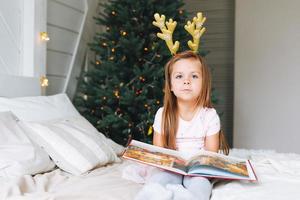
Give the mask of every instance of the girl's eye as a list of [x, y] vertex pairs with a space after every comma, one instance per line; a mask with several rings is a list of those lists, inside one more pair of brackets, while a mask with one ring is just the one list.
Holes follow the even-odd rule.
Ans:
[[182, 75], [176, 75], [175, 78], [178, 79], [182, 78]]
[[193, 80], [194, 79], [198, 79], [198, 75], [192, 75]]

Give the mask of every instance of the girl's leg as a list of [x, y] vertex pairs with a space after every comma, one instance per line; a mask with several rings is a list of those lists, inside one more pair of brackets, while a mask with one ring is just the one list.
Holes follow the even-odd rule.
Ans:
[[158, 170], [160, 171], [155, 171], [152, 175], [146, 182], [146, 183], [141, 191], [139, 192], [135, 198], [135, 200], [158, 200], [156, 199], [164, 200], [168, 200], [173, 199], [173, 192], [167, 189], [166, 186], [168, 184], [182, 184], [182, 176], [174, 173], [166, 172], [168, 171]]
[[212, 185], [210, 181], [206, 178], [202, 177], [193, 177], [185, 176], [183, 179], [183, 183], [184, 187], [188, 190], [194, 195], [197, 200], [209, 200], [211, 195], [212, 189]]
[[181, 175], [166, 171], [162, 170], [156, 172], [147, 180], [147, 184], [150, 183], [158, 183], [163, 186], [166, 186], [168, 184], [182, 184], [182, 182], [183, 176]]

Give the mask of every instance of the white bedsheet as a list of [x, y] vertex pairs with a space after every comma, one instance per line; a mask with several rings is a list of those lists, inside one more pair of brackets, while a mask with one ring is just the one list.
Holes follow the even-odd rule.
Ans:
[[[25, 176], [18, 178], [8, 180], [0, 177], [0, 199], [14, 200], [18, 199], [22, 200], [26, 199], [51, 200], [105, 200], [132, 200], [143, 185], [121, 178], [122, 171], [129, 161], [125, 161], [121, 164], [115, 164], [93, 170], [91, 173], [76, 177], [67, 174], [58, 169], [48, 173], [34, 176]], [[238, 150], [234, 149], [230, 155], [239, 156], [245, 158], [251, 158], [259, 180], [257, 183], [242, 182], [238, 181], [221, 182], [215, 185], [211, 200], [266, 200], [270, 199], [275, 200], [300, 200], [300, 155], [294, 154], [280, 154], [273, 151], [262, 151]]]
[[34, 176], [25, 176], [18, 178], [7, 180], [9, 179], [0, 179], [0, 199], [15, 200], [19, 199], [22, 200], [28, 199], [41, 200], [112, 200], [126, 200], [133, 199], [138, 190], [142, 187], [136, 183], [120, 178], [121, 170], [126, 163], [120, 164], [116, 164], [118, 163], [104, 167], [98, 168], [87, 174], [80, 176], [72, 176], [58, 169], [48, 173]]
[[255, 170], [256, 170], [259, 181], [256, 183], [242, 182], [238, 181], [224, 182], [215, 185], [211, 200], [256, 200], [266, 200], [270, 199], [275, 200], [300, 200], [300, 155], [296, 154], [282, 154], [271, 151], [260, 151], [240, 150], [235, 149], [230, 153], [233, 155], [251, 159]]

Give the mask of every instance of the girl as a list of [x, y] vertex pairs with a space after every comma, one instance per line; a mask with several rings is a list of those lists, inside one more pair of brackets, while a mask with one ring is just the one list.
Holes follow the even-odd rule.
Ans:
[[[211, 83], [209, 70], [200, 56], [190, 51], [186, 51], [177, 54], [165, 65], [164, 107], [159, 109], [156, 114], [154, 122], [154, 133], [153, 144], [159, 146], [189, 153], [194, 153], [202, 149], [209, 151], [217, 152], [221, 150], [228, 155], [229, 149], [224, 136], [220, 129], [220, 120], [216, 111], [212, 108], [211, 97]], [[170, 184], [182, 184], [192, 195], [192, 199], [206, 200], [210, 198], [212, 187], [211, 183], [207, 178], [199, 177], [192, 177], [184, 176], [169, 172], [164, 171], [160, 171], [151, 176], [147, 183], [158, 183], [163, 186]]]

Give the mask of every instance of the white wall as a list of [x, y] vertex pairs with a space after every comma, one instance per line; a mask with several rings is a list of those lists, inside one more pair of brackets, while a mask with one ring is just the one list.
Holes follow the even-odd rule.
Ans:
[[40, 40], [39, 32], [45, 31], [46, 25], [46, 0], [25, 0], [12, 0], [10, 1], [0, 1], [0, 96], [17, 96], [40, 95], [42, 92], [40, 85], [40, 76], [45, 74], [45, 68], [46, 58], [45, 53], [47, 44]]
[[243, 148], [266, 149], [274, 149], [280, 152], [295, 152], [300, 153], [300, 129], [299, 125], [300, 119], [300, 11], [300, 0], [236, 0], [235, 47], [234, 112], [234, 147]]
[[188, 18], [190, 20], [201, 10], [207, 19], [204, 25], [206, 27], [206, 31], [201, 38], [200, 49], [209, 51], [209, 54], [205, 57], [208, 65], [212, 70], [212, 86], [215, 90], [218, 103], [214, 105], [218, 113], [222, 113], [221, 118], [222, 128], [226, 135], [228, 141], [232, 146], [233, 130], [233, 82], [234, 60], [234, 0], [184, 0], [185, 7], [190, 14]]

